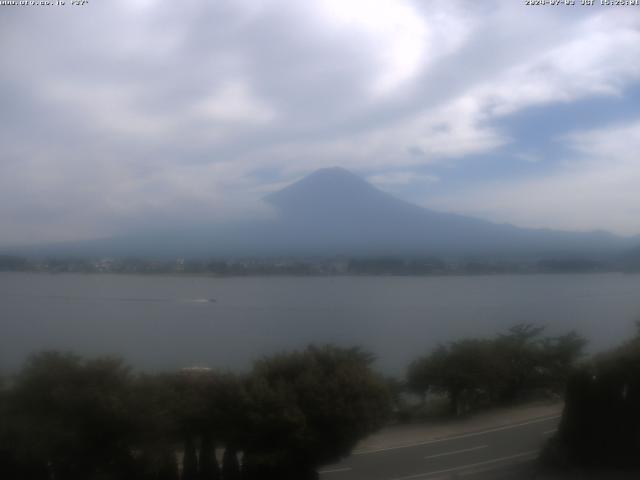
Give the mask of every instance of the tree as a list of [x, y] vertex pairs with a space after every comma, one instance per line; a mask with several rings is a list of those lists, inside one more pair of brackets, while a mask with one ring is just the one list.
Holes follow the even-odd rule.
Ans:
[[8, 408], [8, 393], [5, 388], [4, 379], [0, 377], [0, 477], [5, 478], [10, 478], [19, 476], [17, 460], [11, 447], [13, 442], [10, 427], [9, 428], [10, 418]]
[[420, 397], [423, 404], [425, 403], [427, 394], [434, 383], [436, 371], [431, 364], [431, 359], [429, 356], [425, 356], [413, 361], [408, 368], [406, 376], [406, 384], [409, 391], [412, 392]]
[[184, 445], [184, 452], [183, 463], [182, 480], [197, 480], [198, 476], [198, 461], [197, 454], [193, 438], [191, 436], [187, 436]]
[[221, 444], [227, 446], [238, 445], [242, 443], [247, 426], [247, 411], [249, 407], [247, 395], [243, 379], [235, 375], [229, 374], [211, 373], [201, 378], [204, 403], [203, 417], [200, 423], [200, 430], [203, 437], [209, 436], [216, 439]]
[[411, 390], [423, 396], [429, 391], [442, 392], [448, 396], [452, 413], [459, 414], [467, 412], [481, 403], [493, 404], [514, 402], [524, 394], [540, 388], [561, 391], [569, 373], [582, 354], [586, 341], [574, 332], [558, 337], [540, 337], [545, 328], [526, 324], [519, 324], [493, 339], [465, 339], [437, 347], [433, 352], [414, 361], [407, 370], [407, 384]]
[[640, 467], [640, 371], [640, 334], [618, 348], [595, 357], [593, 361], [576, 370], [570, 377], [565, 398], [565, 407], [555, 443], [555, 452], [547, 454], [574, 465], [626, 467]]
[[65, 480], [88, 479], [96, 477], [126, 479], [134, 476], [134, 461], [130, 447], [134, 434], [133, 423], [129, 413], [131, 380], [129, 369], [118, 360], [107, 358], [85, 361], [74, 355], [54, 352], [46, 352], [30, 358], [16, 379], [10, 401], [9, 409], [14, 425], [15, 439], [14, 452], [37, 470], [39, 465], [48, 465], [49, 476]]
[[177, 411], [180, 405], [179, 392], [174, 388], [175, 374], [157, 374], [155, 375], [142, 375], [136, 378], [131, 388], [132, 392], [131, 414], [135, 421], [135, 430], [136, 434], [133, 443], [133, 447], [139, 454], [139, 462], [142, 473], [141, 478], [148, 479], [179, 480], [177, 460], [175, 453], [177, 445], [184, 441], [180, 421], [180, 417]]
[[157, 466], [146, 478], [157, 480], [180, 480], [178, 467], [174, 451], [170, 449], [165, 449], [160, 452], [158, 459]]
[[468, 412], [479, 400], [482, 395], [491, 395], [499, 379], [491, 342], [484, 340], [467, 339], [452, 343], [447, 346], [441, 345], [429, 355], [418, 360], [409, 367], [409, 381], [413, 386], [414, 392], [417, 388], [424, 392], [428, 390], [445, 393], [449, 399], [451, 412], [456, 415]]
[[199, 461], [199, 480], [219, 480], [221, 477], [220, 469], [215, 454], [215, 446], [211, 434], [204, 434], [201, 441]]
[[583, 337], [573, 331], [564, 335], [548, 338], [544, 338], [541, 343], [542, 357], [540, 375], [540, 380], [542, 384], [557, 393], [562, 393], [565, 388], [567, 379], [578, 362], [583, 356], [587, 341]]
[[240, 480], [241, 476], [241, 472], [240, 467], [238, 460], [238, 453], [236, 449], [232, 446], [227, 446], [224, 451], [223, 460], [222, 476], [223, 480]]
[[545, 328], [540, 326], [535, 326], [531, 324], [519, 324], [510, 328], [506, 334], [499, 335], [495, 342], [496, 354], [499, 360], [503, 382], [499, 394], [500, 400], [504, 402], [514, 402], [522, 391], [533, 386], [535, 376], [539, 373], [538, 369], [543, 363], [540, 347], [540, 336]]
[[244, 455], [243, 470], [247, 478], [272, 478], [298, 480], [317, 478], [316, 468], [320, 465], [335, 461], [348, 454], [359, 439], [380, 427], [388, 415], [390, 398], [383, 380], [373, 373], [370, 368], [372, 357], [358, 349], [347, 349], [329, 346], [320, 348], [311, 346], [304, 351], [278, 355], [257, 362], [247, 385], [249, 404], [248, 435], [243, 446]]

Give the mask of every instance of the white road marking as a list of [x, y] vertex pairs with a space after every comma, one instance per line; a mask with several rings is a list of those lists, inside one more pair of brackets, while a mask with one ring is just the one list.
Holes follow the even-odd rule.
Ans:
[[544, 430], [543, 435], [547, 435], [552, 434], [557, 432], [557, 429], [553, 429], [549, 430], [545, 431]]
[[481, 449], [488, 448], [488, 445], [480, 445], [482, 446], [478, 446], [459, 450], [442, 453], [428, 456], [425, 456], [424, 459], [430, 459], [435, 458], [463, 453], [477, 450]]
[[536, 450], [532, 451], [528, 451], [513, 455], [470, 464], [460, 466], [446, 469], [422, 473], [406, 476], [394, 478], [390, 480], [408, 480], [422, 478], [447, 473], [459, 471], [482, 466], [528, 456], [534, 455], [540, 453]]
[[376, 449], [363, 451], [356, 451], [351, 454], [353, 455], [363, 455], [408, 448], [439, 443], [477, 436], [489, 433], [511, 429], [538, 423], [540, 423], [559, 418], [562, 416], [560, 415], [556, 415], [554, 416], [546, 417], [516, 424], [509, 425], [471, 433], [458, 435], [445, 438], [437, 439], [390, 447]]
[[344, 472], [352, 470], [352, 468], [350, 467], [342, 467], [344, 468], [340, 468], [324, 470], [317, 472], [320, 474], [326, 474], [335, 473]]

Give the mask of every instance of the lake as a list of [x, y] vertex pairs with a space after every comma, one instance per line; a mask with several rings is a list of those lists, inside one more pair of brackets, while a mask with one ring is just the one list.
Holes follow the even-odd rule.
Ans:
[[86, 355], [111, 354], [121, 356], [137, 369], [153, 370], [198, 365], [242, 371], [261, 355], [304, 346], [312, 342], [362, 346], [378, 356], [377, 367], [389, 374], [401, 373], [410, 361], [439, 343], [470, 336], [489, 336], [523, 321], [547, 326], [550, 335], [574, 329], [589, 339], [592, 352], [611, 347], [635, 333], [635, 321], [640, 319], [640, 275], [611, 274], [396, 277], [253, 277], [225, 278], [166, 276], [0, 273], [0, 370], [8, 372], [18, 368], [28, 354], [43, 349], [69, 349]]

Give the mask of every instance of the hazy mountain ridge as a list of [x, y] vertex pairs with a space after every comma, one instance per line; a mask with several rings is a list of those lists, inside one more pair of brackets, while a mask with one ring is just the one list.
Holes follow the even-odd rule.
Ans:
[[401, 200], [376, 188], [351, 172], [338, 167], [319, 170], [277, 192], [264, 198], [277, 212], [276, 218], [212, 225], [200, 225], [189, 228], [156, 230], [139, 234], [55, 245], [31, 250], [44, 254], [171, 256], [193, 257], [235, 255], [263, 256], [356, 255], [406, 256], [437, 255], [453, 256], [476, 255], [505, 256], [607, 256], [620, 254], [639, 244], [640, 240], [620, 237], [606, 232], [565, 232], [542, 229], [525, 229], [506, 224], [500, 224], [461, 215], [434, 211]]
[[363, 253], [367, 251], [382, 254], [488, 254], [492, 255], [509, 254], [605, 254], [611, 251], [630, 247], [634, 242], [606, 232], [565, 232], [542, 229], [525, 229], [506, 224], [496, 224], [483, 220], [456, 214], [438, 212], [420, 207], [396, 198], [374, 187], [355, 175], [341, 168], [318, 170], [292, 185], [265, 198], [280, 211], [281, 226], [294, 229], [297, 237], [319, 248], [334, 245], [348, 245]]

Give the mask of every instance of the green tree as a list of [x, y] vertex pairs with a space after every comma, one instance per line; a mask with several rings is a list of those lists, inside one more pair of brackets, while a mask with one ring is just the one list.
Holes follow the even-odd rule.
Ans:
[[435, 376], [437, 372], [431, 364], [432, 359], [431, 356], [424, 356], [415, 360], [409, 365], [406, 376], [406, 384], [409, 391], [419, 396], [423, 404], [426, 402], [426, 397], [429, 391], [435, 384]]
[[311, 346], [304, 351], [278, 355], [257, 362], [247, 385], [249, 404], [247, 437], [243, 446], [244, 456], [243, 465], [246, 478], [272, 478], [298, 480], [317, 478], [316, 468], [320, 465], [335, 461], [348, 454], [359, 439], [379, 428], [388, 416], [390, 400], [384, 381], [371, 371], [372, 357], [358, 349], [347, 349], [329, 346], [320, 348]]
[[136, 378], [132, 386], [132, 399], [131, 414], [135, 421], [135, 436], [133, 444], [134, 448], [139, 454], [139, 462], [142, 472], [141, 477], [145, 479], [157, 479], [175, 480], [179, 477], [175, 451], [184, 439], [177, 408], [180, 404], [179, 393], [174, 387], [175, 374], [157, 374], [155, 375], [142, 375]]
[[130, 416], [130, 393], [131, 377], [128, 368], [119, 360], [107, 358], [85, 361], [74, 355], [51, 352], [46, 352], [30, 358], [16, 379], [11, 396], [9, 408], [15, 428], [15, 452], [33, 466], [48, 465], [49, 476], [64, 480], [103, 478], [133, 479], [135, 462], [130, 447], [134, 434], [134, 425]]
[[545, 328], [540, 326], [535, 326], [531, 324], [519, 324], [510, 328], [508, 333], [499, 335], [495, 342], [496, 355], [499, 359], [500, 372], [503, 383], [500, 394], [500, 400], [508, 402], [514, 401], [522, 391], [535, 385], [536, 378], [543, 363], [543, 359], [540, 347], [540, 336]]
[[472, 409], [480, 400], [482, 396], [491, 396], [499, 381], [492, 342], [484, 340], [467, 339], [440, 346], [430, 354], [414, 362], [409, 368], [408, 379], [414, 391], [426, 392], [427, 390], [444, 393], [448, 396], [452, 414], [459, 415], [465, 413]]
[[215, 444], [212, 438], [211, 434], [205, 433], [202, 438], [200, 447], [199, 464], [199, 480], [219, 480], [221, 476], [220, 470], [215, 453]]
[[203, 418], [200, 424], [200, 431], [203, 436], [210, 436], [223, 445], [238, 445], [242, 443], [247, 426], [247, 411], [249, 407], [247, 395], [243, 379], [235, 375], [229, 374], [212, 373], [202, 378], [202, 392], [205, 407], [202, 413]]
[[197, 454], [194, 441], [192, 436], [188, 435], [185, 440], [184, 447], [183, 467], [182, 476], [182, 480], [198, 480], [198, 461]]
[[597, 356], [590, 362], [583, 365], [570, 376], [565, 397], [565, 407], [557, 436], [546, 453], [547, 459], [575, 465], [617, 467], [640, 467], [640, 370], [640, 335], [637, 336], [619, 347]]
[[240, 466], [238, 460], [238, 454], [237, 449], [230, 445], [225, 448], [223, 457], [222, 480], [238, 480], [242, 477], [241, 472]]
[[540, 382], [546, 387], [557, 393], [562, 393], [566, 386], [566, 382], [571, 373], [575, 368], [577, 364], [584, 355], [584, 350], [587, 344], [587, 340], [573, 331], [564, 335], [553, 337], [544, 338], [541, 343], [541, 355]]
[[540, 389], [550, 389], [557, 392], [562, 389], [571, 370], [581, 356], [587, 342], [574, 332], [557, 337], [540, 337], [545, 328], [526, 324], [513, 326], [506, 334], [500, 335], [493, 339], [465, 339], [437, 347], [433, 352], [412, 362], [407, 371], [407, 384], [412, 391], [423, 396], [429, 391], [445, 393], [449, 399], [452, 413], [457, 414], [465, 413], [482, 403], [489, 404], [514, 402], [524, 394]]
[[156, 466], [145, 478], [157, 480], [180, 480], [178, 467], [174, 451], [170, 449], [165, 449], [159, 453], [157, 460], [151, 464]]

